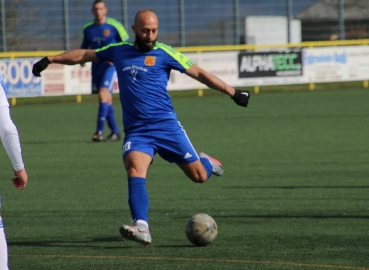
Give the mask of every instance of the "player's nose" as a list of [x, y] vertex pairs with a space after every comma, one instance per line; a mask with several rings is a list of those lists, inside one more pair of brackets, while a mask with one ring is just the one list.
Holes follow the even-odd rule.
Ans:
[[147, 37], [148, 41], [153, 41], [155, 38], [155, 33], [153, 31], [149, 31]]

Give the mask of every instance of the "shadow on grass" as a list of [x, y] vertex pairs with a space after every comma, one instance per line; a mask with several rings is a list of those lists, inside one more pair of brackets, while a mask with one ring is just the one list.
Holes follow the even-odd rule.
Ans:
[[250, 218], [277, 219], [299, 219], [297, 218], [306, 219], [369, 219], [369, 215], [310, 215], [306, 214], [308, 215], [217, 215], [211, 216], [215, 219], [228, 218], [238, 218], [236, 219], [243, 218]]
[[[344, 214], [340, 215], [319, 215], [315, 214], [295, 215], [291, 214], [291, 215], [282, 214], [278, 215], [272, 214], [270, 215], [213, 215], [211, 216], [215, 219], [241, 219], [245, 218], [254, 219], [304, 219], [369, 219], [369, 215], [348, 215]], [[173, 219], [185, 219], [189, 217], [179, 216], [177, 217], [173, 217]]]
[[[137, 243], [133, 242], [128, 242], [118, 237], [107, 237], [105, 238], [95, 238], [91, 240], [87, 240], [83, 241], [79, 240], [73, 241], [30, 241], [8, 242], [8, 246], [29, 247], [50, 247], [73, 248], [82, 248], [105, 249], [128, 249], [140, 247]], [[156, 248], [196, 248], [196, 246], [188, 244], [190, 245], [155, 245]], [[123, 244], [118, 246], [106, 246], [112, 243], [119, 243]], [[99, 246], [93, 245], [88, 245], [94, 243], [99, 243]]]
[[69, 144], [73, 143], [80, 144], [92, 144], [90, 145], [103, 143], [105, 142], [94, 142], [91, 140], [71, 140], [65, 139], [67, 140], [61, 140], [58, 138], [57, 140], [41, 141], [25, 141], [21, 143], [24, 145], [46, 145], [65, 144]]
[[[119, 249], [123, 248], [125, 249], [130, 248], [134, 248], [137, 246], [129, 245], [124, 245], [127, 243], [122, 238], [116, 237], [106, 237], [104, 238], [96, 238], [89, 240], [61, 241], [63, 240], [47, 241], [20, 241], [8, 242], [8, 246], [36, 247], [52, 247], [75, 248], [85, 248], [106, 249]], [[120, 246], [108, 246], [109, 244], [114, 243], [119, 243], [123, 244]], [[97, 246], [93, 243], [98, 243], [101, 245]], [[94, 245], [88, 245], [92, 243]]]
[[193, 245], [155, 245], [155, 248], [198, 248], [197, 246]]
[[235, 189], [342, 189], [368, 189], [369, 187], [369, 186], [234, 186], [230, 187], [226, 187], [224, 188]]

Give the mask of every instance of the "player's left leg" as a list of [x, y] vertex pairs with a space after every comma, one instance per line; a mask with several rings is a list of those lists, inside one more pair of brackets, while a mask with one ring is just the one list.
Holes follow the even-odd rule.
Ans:
[[109, 105], [108, 103], [109, 99], [109, 89], [105, 87], [100, 87], [99, 90], [99, 104], [97, 122], [97, 128], [92, 140], [95, 142], [101, 142], [105, 139], [103, 139], [104, 129], [105, 124], [108, 113]]
[[182, 163], [178, 162], [176, 163], [192, 181], [199, 183], [202, 183], [206, 181], [213, 174], [217, 176], [221, 176], [223, 173], [223, 167], [221, 163], [217, 160], [214, 158], [209, 156], [204, 153], [200, 153], [200, 159], [191, 163]]
[[169, 131], [165, 129], [162, 130], [158, 129], [160, 133], [157, 136], [157, 149], [159, 155], [166, 160], [170, 162], [175, 162], [193, 182], [203, 183], [213, 174], [219, 176], [223, 174], [223, 168], [221, 163], [217, 160], [201, 152], [199, 157], [190, 141], [185, 131], [182, 127], [179, 122], [176, 123], [172, 123], [173, 131]]
[[222, 164], [216, 159], [202, 152], [199, 153], [200, 159], [204, 158], [209, 160], [211, 162], [212, 168], [212, 174], [219, 176], [223, 175], [223, 171], [224, 172]]
[[105, 93], [107, 97], [108, 107], [108, 109], [106, 119], [108, 125], [111, 130], [111, 133], [107, 136], [106, 141], [108, 142], [112, 142], [119, 141], [120, 139], [120, 133], [119, 128], [116, 121], [115, 116], [114, 108], [113, 104], [112, 95], [114, 88], [114, 84], [116, 80], [116, 76], [117, 77], [115, 68], [112, 64], [111, 66], [109, 66], [105, 72], [103, 79], [104, 85], [104, 87], [108, 89], [110, 91]]

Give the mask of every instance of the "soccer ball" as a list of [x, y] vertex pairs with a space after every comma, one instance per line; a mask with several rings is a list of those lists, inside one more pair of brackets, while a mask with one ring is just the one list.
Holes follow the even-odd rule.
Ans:
[[185, 231], [186, 235], [190, 242], [197, 246], [207, 246], [217, 237], [218, 227], [215, 221], [212, 217], [208, 215], [203, 213], [199, 213], [191, 217], [188, 221], [186, 225], [186, 229]]

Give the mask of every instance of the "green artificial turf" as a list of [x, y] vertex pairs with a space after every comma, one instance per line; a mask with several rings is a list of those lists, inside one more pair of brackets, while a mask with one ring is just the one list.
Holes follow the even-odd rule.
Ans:
[[[23, 155], [30, 181], [26, 189], [18, 191], [11, 184], [11, 164], [5, 152], [0, 150], [3, 207], [2, 212], [9, 248], [9, 265], [11, 269], [270, 269], [369, 269], [369, 139], [369, 89], [350, 90], [264, 93], [252, 95], [248, 108], [237, 107], [229, 97], [218, 95], [214, 96], [174, 98], [173, 103], [179, 118], [197, 151], [203, 151], [217, 158], [223, 163], [225, 171], [222, 177], [211, 177], [205, 184], [196, 184], [187, 179], [177, 166], [166, 162], [157, 155], [146, 179], [150, 200], [149, 222], [153, 241], [151, 246], [144, 248], [135, 243], [122, 241], [118, 231], [120, 224], [131, 222], [127, 200], [127, 181], [121, 158], [121, 143], [94, 143], [90, 140], [94, 132], [97, 109], [97, 103], [28, 105], [11, 107], [11, 113], [20, 133]], [[219, 227], [218, 236], [211, 245], [201, 248], [193, 246], [186, 238], [184, 231], [187, 220], [193, 215], [202, 212], [212, 215]], [[121, 110], [116, 100], [116, 116], [121, 124]]]

